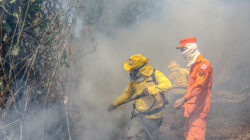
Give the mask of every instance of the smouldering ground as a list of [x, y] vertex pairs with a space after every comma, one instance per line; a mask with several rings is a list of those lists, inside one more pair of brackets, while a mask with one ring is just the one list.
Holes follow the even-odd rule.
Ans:
[[[220, 90], [216, 90], [213, 94], [211, 108], [211, 110], [207, 119], [207, 127], [206, 140], [250, 140], [250, 92], [246, 93], [233, 92], [229, 91]], [[164, 122], [161, 128], [162, 133], [161, 134], [160, 139], [177, 140], [184, 140], [183, 133], [184, 135], [184, 127], [174, 130], [169, 129], [169, 125], [172, 120], [173, 122], [173, 116], [165, 114]]]

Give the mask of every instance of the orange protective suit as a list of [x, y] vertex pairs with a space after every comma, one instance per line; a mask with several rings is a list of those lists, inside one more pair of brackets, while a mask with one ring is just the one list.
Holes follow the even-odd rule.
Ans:
[[199, 55], [196, 60], [194, 64], [191, 66], [188, 84], [187, 92], [184, 96], [186, 100], [186, 101], [183, 106], [184, 112], [184, 117], [186, 117], [185, 124], [185, 134], [186, 140], [205, 140], [206, 122], [206, 118], [208, 114], [210, 109], [211, 95], [212, 80], [213, 74], [213, 70], [211, 65], [210, 62], [201, 55]]

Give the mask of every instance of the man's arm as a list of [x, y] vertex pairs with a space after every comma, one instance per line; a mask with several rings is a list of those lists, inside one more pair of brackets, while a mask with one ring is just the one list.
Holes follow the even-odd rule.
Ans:
[[155, 78], [158, 84], [159, 85], [156, 85], [148, 87], [148, 91], [150, 94], [154, 94], [166, 91], [172, 88], [172, 85], [168, 78], [162, 73], [160, 71], [156, 70], [155, 73]]
[[133, 96], [133, 91], [132, 84], [130, 81], [127, 85], [126, 89], [125, 90], [122, 94], [122, 95], [119, 96], [113, 103], [114, 106], [116, 106], [131, 98], [132, 94]]

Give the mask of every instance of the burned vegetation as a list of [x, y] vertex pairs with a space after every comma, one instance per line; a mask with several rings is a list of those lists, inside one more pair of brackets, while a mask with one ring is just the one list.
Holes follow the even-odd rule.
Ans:
[[[68, 69], [70, 68], [69, 59], [71, 55], [71, 47], [73, 36], [72, 32], [75, 22], [75, 18], [74, 13], [69, 3], [65, 4], [67, 1], [63, 3], [56, 0], [0, 0], [0, 34], [1, 38], [0, 51], [0, 113], [0, 139], [52, 139], [66, 139], [70, 138], [70, 133], [69, 128], [70, 122], [65, 110], [67, 103], [67, 97], [65, 94], [65, 87], [67, 83]], [[59, 113], [64, 115], [58, 115]]]

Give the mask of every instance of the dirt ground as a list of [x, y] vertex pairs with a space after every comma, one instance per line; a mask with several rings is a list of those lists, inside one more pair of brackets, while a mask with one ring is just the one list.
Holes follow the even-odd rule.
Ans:
[[[206, 140], [250, 140], [250, 92], [236, 92], [221, 90], [215, 90], [212, 94], [212, 98], [211, 109], [207, 119], [207, 123]], [[168, 115], [166, 112], [162, 126], [160, 130], [161, 130], [160, 140], [184, 140], [184, 122], [179, 128], [175, 129], [170, 129], [171, 123], [175, 120], [173, 115]], [[185, 119], [181, 116], [177, 117], [181, 119]]]

